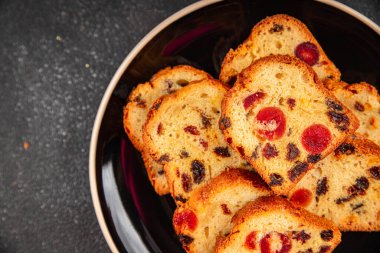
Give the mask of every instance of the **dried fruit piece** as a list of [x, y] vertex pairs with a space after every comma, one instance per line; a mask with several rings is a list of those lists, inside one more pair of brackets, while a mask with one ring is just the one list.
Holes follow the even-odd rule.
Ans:
[[205, 168], [202, 162], [198, 160], [193, 160], [191, 166], [191, 170], [193, 175], [194, 181], [194, 183], [198, 184], [202, 182], [205, 176]]
[[307, 171], [308, 167], [308, 164], [304, 162], [298, 162], [293, 168], [288, 171], [288, 175], [289, 179], [293, 182], [302, 174]]
[[332, 138], [330, 131], [323, 125], [319, 124], [315, 124], [310, 126], [303, 131], [301, 139], [303, 147], [310, 153], [313, 154], [318, 154], [323, 152], [327, 147], [330, 143]]
[[158, 127], [157, 128], [157, 133], [158, 135], [162, 135], [163, 131], [163, 128], [162, 123], [159, 123]]
[[319, 52], [317, 46], [310, 42], [303, 42], [296, 47], [295, 52], [296, 57], [302, 60], [311, 66], [315, 65], [318, 62], [319, 58]]
[[287, 152], [286, 159], [290, 161], [291, 161], [297, 158], [298, 157], [300, 152], [296, 145], [293, 143], [289, 143], [287, 146]]
[[275, 23], [274, 23], [273, 27], [269, 30], [270, 33], [281, 32], [284, 30], [283, 25]]
[[179, 212], [175, 212], [173, 219], [173, 222], [174, 226], [178, 228], [178, 230], [184, 230], [186, 229], [193, 230], [196, 228], [198, 221], [196, 215], [190, 210], [186, 209]]
[[259, 127], [258, 131], [261, 136], [269, 140], [276, 140], [282, 137], [285, 131], [286, 127], [286, 119], [284, 114], [279, 108], [273, 107], [267, 107], [262, 109], [257, 113], [256, 119], [259, 125]]
[[202, 145], [205, 150], [207, 150], [208, 146], [208, 142], [203, 139], [199, 139], [200, 144]]
[[245, 156], [245, 151], [243, 147], [239, 146], [238, 145], [237, 149], [241, 156]]
[[218, 147], [214, 148], [214, 153], [218, 155], [219, 156], [224, 157], [228, 157], [232, 156], [230, 155], [228, 147]]
[[298, 232], [297, 231], [293, 231], [292, 234], [293, 234], [292, 239], [294, 239], [301, 242], [301, 244], [303, 244], [308, 240], [311, 238], [310, 234], [307, 233], [303, 230]]
[[296, 103], [295, 99], [291, 98], [288, 98], [287, 101], [287, 103], [290, 109], [293, 110], [295, 106], [295, 101]]
[[190, 176], [186, 174], [182, 174], [181, 177], [181, 181], [183, 190], [186, 192], [190, 192], [192, 188], [192, 181]]
[[184, 131], [193, 135], [200, 135], [200, 133], [196, 126], [188, 126], [184, 128]]
[[331, 230], [325, 230], [321, 231], [320, 235], [322, 239], [322, 240], [326, 241], [330, 241], [333, 237], [333, 231]]
[[310, 248], [306, 249], [308, 250], [303, 251], [299, 251], [296, 253], [313, 253], [312, 249]]
[[187, 199], [183, 198], [181, 195], [177, 195], [175, 198], [175, 200], [180, 202], [185, 203], [187, 202]]
[[158, 160], [158, 163], [163, 164], [161, 163], [168, 162], [170, 161], [170, 158], [168, 154], [166, 154], [162, 155]]
[[229, 117], [222, 117], [220, 121], [220, 129], [223, 130], [227, 129], [227, 128], [231, 127], [231, 122]]
[[204, 114], [203, 113], [201, 114], [202, 124], [204, 128], [208, 128], [211, 127], [212, 123], [211, 125], [211, 119]]
[[254, 231], [250, 233], [246, 238], [244, 245], [247, 249], [252, 250], [254, 250], [256, 247], [256, 231], [255, 233]]
[[351, 155], [351, 154], [355, 153], [355, 146], [351, 145], [353, 144], [348, 143], [344, 143], [342, 144], [336, 149], [334, 153], [336, 154], [334, 155], [338, 155], [339, 153], [347, 155]]
[[327, 178], [325, 177], [321, 178], [323, 179], [317, 181], [316, 193], [317, 197], [317, 201], [318, 201], [318, 197], [322, 195], [325, 195], [328, 190], [327, 182]]
[[310, 154], [309, 156], [308, 154], [307, 161], [310, 163], [316, 163], [321, 160], [321, 154]]
[[276, 173], [271, 173], [270, 176], [270, 181], [269, 186], [273, 186], [280, 185], [283, 183], [283, 177], [280, 175]]
[[312, 199], [312, 194], [309, 190], [302, 188], [300, 189], [299, 189], [293, 193], [290, 199], [291, 202], [297, 206], [306, 207], [309, 205]]
[[348, 116], [342, 113], [340, 113], [333, 111], [328, 111], [327, 114], [330, 120], [334, 123], [335, 123], [336, 128], [340, 130], [341, 131], [345, 131], [347, 130], [350, 123]]
[[227, 204], [221, 204], [221, 206], [223, 213], [227, 215], [231, 214], [231, 212], [228, 207]]
[[329, 251], [331, 247], [329, 246], [321, 246], [319, 252], [317, 253], [325, 253]]
[[262, 153], [263, 151], [263, 155], [267, 160], [268, 158], [268, 160], [277, 156], [278, 156], [278, 150], [277, 150], [275, 145], [274, 144], [272, 145], [268, 143], [264, 146]]
[[371, 167], [369, 170], [370, 173], [372, 177], [378, 180], [380, 180], [380, 166], [373, 166], [375, 167]]
[[348, 189], [348, 193], [351, 195], [364, 195], [366, 190], [369, 188], [369, 182], [367, 178], [365, 177], [360, 177], [356, 179], [356, 181], [355, 185], [349, 187]]
[[358, 111], [363, 112], [365, 110], [364, 105], [363, 106], [360, 102], [356, 101], [354, 105], [354, 108]]
[[182, 150], [180, 154], [180, 158], [188, 158], [189, 157], [189, 153], [187, 151], [183, 150]]
[[343, 107], [339, 104], [333, 100], [329, 98], [326, 100], [326, 104], [328, 107], [329, 108], [336, 111], [340, 111], [343, 110]]
[[246, 110], [250, 107], [256, 102], [259, 101], [265, 97], [267, 95], [263, 92], [259, 91], [255, 93], [251, 95], [250, 95], [244, 99], [243, 104], [243, 105]]
[[[261, 253], [269, 253], [273, 251], [274, 252], [283, 253], [287, 253], [290, 251], [291, 247], [291, 241], [287, 235], [280, 233], [276, 232], [272, 232], [270, 233], [265, 235], [260, 241], [260, 245]], [[279, 249], [271, 249], [271, 246], [277, 246], [277, 244], [275, 245], [271, 245], [271, 241], [275, 238], [273, 237], [277, 237], [280, 239], [281, 243], [281, 248]]]

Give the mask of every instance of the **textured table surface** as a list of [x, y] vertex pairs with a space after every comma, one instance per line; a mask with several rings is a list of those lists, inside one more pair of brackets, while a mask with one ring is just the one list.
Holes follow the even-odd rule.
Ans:
[[[108, 83], [124, 58], [140, 39], [156, 25], [171, 14], [194, 1], [190, 0], [150, 0], [146, 1], [132, 0], [125, 1], [117, 0], [78, 1], [74, 0], [0, 0], [0, 152], [1, 156], [0, 167], [0, 252], [110, 252], [98, 225], [91, 201], [88, 177], [88, 155], [91, 130], [98, 106]], [[380, 0], [340, 0], [380, 24]]]

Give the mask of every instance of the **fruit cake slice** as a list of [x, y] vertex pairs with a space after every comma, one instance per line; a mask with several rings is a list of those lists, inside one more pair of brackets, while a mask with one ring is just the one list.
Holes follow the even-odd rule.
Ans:
[[356, 132], [365, 136], [369, 139], [374, 142], [378, 145], [380, 145], [380, 97], [375, 87], [369, 84], [364, 82], [352, 84], [351, 85], [344, 83], [340, 82], [342, 85], [337, 85], [333, 88], [333, 92], [336, 97], [346, 106], [350, 109], [359, 120], [360, 126]]
[[153, 105], [143, 131], [143, 135], [144, 141], [150, 153], [156, 161], [163, 163], [166, 176], [172, 196], [177, 202], [185, 202], [191, 191], [202, 185], [211, 178], [216, 176], [229, 167], [238, 168], [244, 168], [253, 169], [239, 155], [228, 146], [224, 139], [221, 131], [218, 126], [218, 122], [220, 117], [221, 102], [228, 88], [217, 80], [211, 78], [193, 82], [172, 94], [161, 98]]
[[303, 207], [309, 211], [318, 215], [334, 221], [341, 230], [348, 231], [380, 231], [380, 147], [361, 136], [356, 135], [349, 138], [335, 150], [335, 152], [316, 164], [316, 168], [305, 176], [296, 186], [291, 192], [290, 199], [295, 205]]
[[331, 152], [358, 128], [358, 122], [354, 115], [335, 98], [321, 83], [313, 70], [301, 60], [290, 56], [267, 56], [256, 61], [239, 75], [234, 87], [225, 96], [222, 106], [222, 115], [220, 126], [224, 133], [227, 142], [247, 160], [259, 173], [276, 194], [287, 195], [288, 191], [294, 186], [313, 165]]
[[128, 103], [125, 107], [123, 121], [125, 131], [133, 144], [138, 150], [142, 152], [145, 166], [150, 180], [156, 192], [161, 195], [169, 193], [169, 191], [162, 166], [154, 161], [149, 155], [144, 153], [144, 144], [142, 138], [142, 129], [147, 117], [149, 110], [155, 101], [162, 96], [169, 94], [193, 81], [204, 79], [210, 76], [205, 72], [186, 65], [179, 65], [181, 66], [169, 67], [161, 70], [154, 75], [149, 82], [139, 84], [130, 94]]
[[340, 80], [340, 72], [336, 67], [329, 59], [317, 41], [305, 25], [299, 20], [287, 15], [279, 14], [264, 19], [254, 26], [248, 38], [235, 50], [230, 50], [224, 59], [220, 75], [220, 80], [227, 83], [233, 82], [234, 77], [254, 61], [260, 58], [270, 55], [278, 55], [276, 54], [295, 56], [299, 58], [311, 66], [322, 81], [329, 79], [336, 80]]
[[193, 191], [188, 201], [182, 206], [177, 208], [173, 217], [173, 225], [178, 236], [184, 248], [187, 252], [210, 253], [214, 252], [214, 248], [217, 237], [228, 234], [231, 228], [230, 223], [232, 216], [247, 203], [254, 200], [258, 197], [272, 195], [268, 187], [256, 173], [252, 171], [237, 169], [229, 169], [211, 180], [203, 186]]
[[340, 242], [341, 238], [341, 234], [337, 227], [331, 222], [326, 219], [317, 216], [301, 208], [294, 207], [289, 201], [277, 196], [272, 196], [268, 197], [262, 197], [254, 201], [249, 203], [239, 211], [232, 219], [233, 225], [232, 231], [225, 239], [218, 242], [215, 251], [216, 253], [255, 252], [260, 252], [264, 253], [277, 252], [286, 253], [290, 252], [299, 253], [322, 253], [331, 252]]

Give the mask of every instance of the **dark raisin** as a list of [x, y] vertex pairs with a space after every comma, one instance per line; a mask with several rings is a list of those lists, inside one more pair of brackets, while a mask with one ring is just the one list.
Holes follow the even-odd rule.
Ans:
[[270, 181], [269, 186], [271, 186], [282, 185], [283, 181], [283, 177], [280, 175], [276, 173], [271, 173], [270, 176]]
[[354, 108], [358, 111], [363, 112], [365, 108], [364, 109], [364, 104], [363, 106], [360, 102], [356, 101], [354, 105]]
[[294, 160], [295, 159], [299, 156], [299, 150], [295, 144], [291, 143], [290, 142], [287, 146], [287, 152], [286, 159], [290, 161]]
[[180, 242], [181, 242], [182, 245], [188, 245], [192, 243], [194, 239], [192, 237], [185, 235], [179, 235], [178, 237]]
[[324, 177], [322, 179], [317, 181], [316, 193], [317, 197], [322, 196], [320, 195], [325, 195], [328, 190], [327, 179], [328, 178]]
[[207, 128], [211, 127], [212, 123], [211, 125], [211, 119], [204, 114], [202, 112], [201, 116], [202, 120], [202, 124], [204, 128]]
[[164, 175], [164, 170], [160, 169], [161, 170], [158, 170], [157, 174], [160, 175]]
[[186, 86], [189, 82], [189, 81], [183, 79], [179, 79], [181, 80], [176, 81], [177, 84], [182, 87]]
[[288, 98], [287, 101], [287, 103], [290, 109], [291, 109], [292, 111], [295, 106], [295, 101], [296, 103], [295, 99], [291, 98]]
[[159, 109], [160, 105], [161, 106], [162, 101], [160, 99], [159, 102], [157, 102], [151, 107], [156, 110]]
[[371, 167], [369, 170], [370, 173], [372, 177], [378, 180], [380, 180], [380, 166], [373, 166], [375, 167]]
[[186, 127], [185, 126], [184, 131], [193, 135], [200, 135], [200, 133], [196, 126], [191, 126], [191, 125]]
[[187, 202], [187, 199], [184, 198], [180, 195], [179, 195], [175, 197], [175, 200], [180, 202], [185, 203]]
[[243, 147], [239, 146], [238, 145], [237, 149], [241, 156], [245, 156], [245, 151]]
[[331, 247], [329, 246], [321, 246], [318, 253], [325, 253], [329, 251]]
[[164, 154], [159, 158], [158, 163], [160, 163], [161, 164], [165, 162], [169, 162], [170, 160], [170, 158], [168, 154]]
[[299, 251], [296, 253], [313, 253], [313, 252], [311, 248], [307, 248], [309, 249], [303, 251]]
[[222, 117], [220, 121], [220, 129], [223, 130], [227, 129], [227, 128], [231, 127], [231, 125], [230, 118], [228, 117]]
[[197, 185], [198, 184], [202, 182], [205, 176], [205, 168], [202, 162], [198, 160], [193, 160], [191, 166], [191, 170], [193, 175], [194, 181]]
[[158, 135], [162, 135], [163, 131], [163, 128], [162, 123], [159, 123], [158, 127], [157, 128], [157, 133]]
[[321, 160], [321, 154], [313, 154], [315, 155], [310, 154], [309, 156], [308, 154], [307, 161], [310, 163], [316, 163]]
[[208, 146], [208, 142], [202, 139], [199, 140], [199, 141], [201, 145], [202, 145], [205, 150], [207, 150]]
[[310, 234], [308, 234], [303, 230], [298, 232], [294, 231], [291, 233], [293, 234], [292, 239], [294, 239], [301, 242], [303, 244], [308, 240], [311, 238]]
[[350, 196], [348, 197], [344, 197], [336, 199], [335, 202], [336, 204], [340, 204], [350, 201], [353, 197], [354, 196]]
[[221, 204], [221, 206], [223, 213], [227, 215], [231, 214], [231, 212], [226, 204]]
[[232, 138], [228, 137], [226, 141], [227, 141], [228, 144], [231, 144], [232, 142]]
[[180, 154], [180, 158], [185, 158], [189, 157], [189, 153], [187, 151], [183, 150], [182, 150]]
[[192, 181], [190, 176], [186, 174], [182, 174], [181, 177], [182, 187], [185, 192], [190, 192], [192, 188], [192, 184], [191, 180]]
[[280, 32], [284, 30], [283, 25], [275, 23], [274, 23], [273, 27], [268, 31], [271, 33]]
[[293, 182], [302, 174], [307, 171], [308, 167], [308, 164], [305, 162], [298, 162], [293, 168], [288, 171], [288, 175], [289, 179]]
[[358, 204], [352, 206], [352, 210], [354, 211], [364, 206], [364, 204], [362, 203]]
[[264, 147], [262, 152], [264, 157], [267, 159], [270, 159], [275, 157], [278, 156], [278, 151], [275, 145], [274, 144], [272, 145], [268, 143], [264, 146]]
[[180, 174], [179, 170], [180, 169], [176, 168], [176, 177], [179, 178]]
[[255, 159], [257, 159], [259, 156], [259, 151], [261, 146], [259, 145], [257, 146], [256, 146], [255, 150], [253, 152], [251, 157]]
[[343, 109], [343, 107], [341, 105], [330, 99], [327, 99], [326, 101], [326, 105], [333, 110], [338, 111], [344, 110]]
[[165, 82], [167, 84], [167, 88], [166, 90], [168, 94], [170, 94], [174, 92], [173, 88], [172, 90], [173, 84], [174, 84], [172, 80], [166, 79]]
[[140, 94], [132, 100], [134, 101], [132, 102], [136, 102], [137, 106], [141, 108], [145, 108], [146, 106], [146, 101], [142, 99], [141, 98], [141, 94]]
[[322, 239], [322, 240], [326, 241], [330, 241], [333, 237], [333, 231], [331, 230], [325, 230], [321, 231], [320, 235]]
[[357, 178], [356, 181], [355, 185], [349, 187], [348, 189], [348, 193], [351, 195], [364, 195], [366, 190], [369, 188], [369, 182], [367, 178], [365, 177], [359, 177], [361, 178]]
[[228, 157], [232, 156], [230, 155], [228, 147], [218, 147], [214, 148], [214, 153], [218, 155], [219, 156], [224, 157]]
[[344, 143], [340, 145], [335, 151], [335, 155], [338, 155], [339, 153], [347, 155], [351, 155], [351, 154], [355, 153], [355, 146], [351, 145], [353, 144], [348, 143]]
[[348, 128], [349, 122], [350, 124], [348, 116], [342, 113], [340, 113], [333, 111], [328, 111], [327, 114], [331, 121], [335, 123], [336, 124], [336, 128], [340, 130], [341, 131], [346, 131]]

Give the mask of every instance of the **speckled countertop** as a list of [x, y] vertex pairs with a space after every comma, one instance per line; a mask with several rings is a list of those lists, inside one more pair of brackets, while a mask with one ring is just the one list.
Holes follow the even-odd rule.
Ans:
[[[0, 211], [0, 252], [105, 252], [109, 251], [96, 220], [90, 196], [88, 176], [88, 155], [91, 130], [98, 106], [109, 81], [123, 59], [139, 40], [157, 24], [174, 12], [195, 1], [189, 0], [150, 0], [146, 1], [132, 0], [125, 1], [115, 0], [80, 1], [70, 0], [0, 0], [0, 7]], [[380, 0], [340, 0], [380, 24]]]

